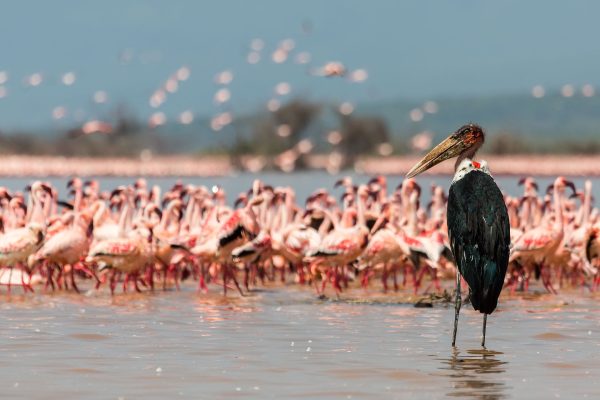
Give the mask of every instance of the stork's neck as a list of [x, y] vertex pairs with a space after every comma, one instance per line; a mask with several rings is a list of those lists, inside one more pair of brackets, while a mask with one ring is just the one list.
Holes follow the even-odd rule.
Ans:
[[459, 155], [456, 161], [455, 166], [455, 172], [458, 170], [459, 166], [463, 160], [467, 159], [469, 160], [473, 160], [475, 156], [476, 153], [481, 145], [482, 144], [476, 144], [467, 149], [462, 153]]

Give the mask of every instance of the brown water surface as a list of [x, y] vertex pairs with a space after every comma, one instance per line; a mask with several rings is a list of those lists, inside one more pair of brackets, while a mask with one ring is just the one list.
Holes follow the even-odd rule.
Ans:
[[244, 298], [222, 298], [221, 294], [198, 295], [190, 283], [180, 292], [120, 294], [112, 298], [105, 292], [82, 296], [68, 293], [2, 296], [0, 320], [0, 359], [3, 396], [15, 399], [60, 399], [267, 398], [367, 399], [464, 397], [484, 399], [524, 398], [600, 398], [600, 308], [594, 295], [577, 293], [555, 296], [502, 297], [499, 309], [488, 319], [488, 349], [479, 347], [482, 316], [466, 306], [461, 315], [457, 350], [450, 347], [453, 308], [439, 303], [430, 308], [416, 308], [400, 296], [376, 296], [366, 301], [316, 300], [312, 291], [293, 287], [264, 289]]

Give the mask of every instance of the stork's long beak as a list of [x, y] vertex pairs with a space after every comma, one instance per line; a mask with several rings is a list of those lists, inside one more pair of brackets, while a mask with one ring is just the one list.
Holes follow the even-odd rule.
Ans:
[[463, 141], [461, 141], [458, 135], [453, 134], [440, 143], [433, 149], [407, 173], [406, 178], [411, 178], [421, 173], [446, 160], [457, 156], [464, 151], [467, 147]]

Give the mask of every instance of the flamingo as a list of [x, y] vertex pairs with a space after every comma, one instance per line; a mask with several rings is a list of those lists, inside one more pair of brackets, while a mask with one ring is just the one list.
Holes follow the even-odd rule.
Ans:
[[52, 196], [52, 188], [39, 181], [35, 181], [30, 188], [30, 202], [31, 206], [28, 209], [28, 221], [25, 227], [11, 230], [0, 237], [0, 265], [10, 268], [10, 272], [8, 280], [8, 288], [9, 294], [11, 289], [11, 274], [14, 267], [21, 269], [22, 285], [25, 292], [33, 290], [29, 282], [25, 282], [26, 265], [28, 257], [38, 250], [42, 246], [46, 231], [46, 225], [43, 210], [43, 193]]
[[[561, 195], [567, 185], [575, 191], [574, 184], [563, 177], [557, 177], [553, 185], [554, 206], [555, 214], [554, 223], [551, 227], [545, 224], [529, 231], [523, 234], [513, 243], [509, 262], [513, 262], [517, 260], [521, 263], [535, 264], [539, 265], [542, 277], [544, 287], [551, 293], [557, 293], [550, 281], [550, 273], [548, 264], [555, 255], [564, 238], [564, 223], [562, 201]], [[526, 276], [526, 282], [530, 279]]]
[[316, 270], [320, 265], [326, 268], [326, 277], [321, 288], [318, 292], [322, 293], [329, 279], [333, 277], [333, 285], [337, 295], [341, 290], [338, 281], [340, 267], [345, 267], [358, 258], [366, 247], [368, 243], [368, 237], [369, 231], [365, 223], [365, 218], [364, 214], [365, 202], [368, 195], [368, 188], [364, 185], [360, 185], [357, 190], [356, 213], [356, 224], [350, 227], [343, 226], [332, 214], [329, 210], [322, 210], [327, 215], [334, 225], [334, 229], [322, 239], [320, 246], [317, 250], [308, 256], [313, 259], [311, 270]]
[[[399, 262], [406, 263], [410, 252], [408, 245], [399, 236], [399, 231], [391, 225], [392, 213], [392, 207], [390, 203], [385, 203], [382, 208], [381, 215], [377, 220], [371, 230], [368, 244], [361, 256], [360, 256], [361, 270], [371, 267], [375, 269], [379, 268], [383, 269], [382, 280], [384, 293], [388, 290], [387, 279], [391, 271], [393, 277], [394, 292], [399, 289], [396, 277], [396, 273]], [[368, 272], [363, 280], [363, 285], [366, 285], [368, 277]]]

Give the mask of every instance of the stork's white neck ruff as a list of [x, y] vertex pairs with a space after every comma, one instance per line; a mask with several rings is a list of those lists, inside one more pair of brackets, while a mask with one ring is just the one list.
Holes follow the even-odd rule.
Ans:
[[481, 162], [474, 161], [468, 158], [461, 161], [461, 162], [456, 169], [456, 171], [452, 181], [454, 183], [460, 180], [466, 176], [470, 171], [477, 170], [483, 172], [491, 176], [490, 169], [489, 171], [488, 163], [484, 160], [479, 161]]

